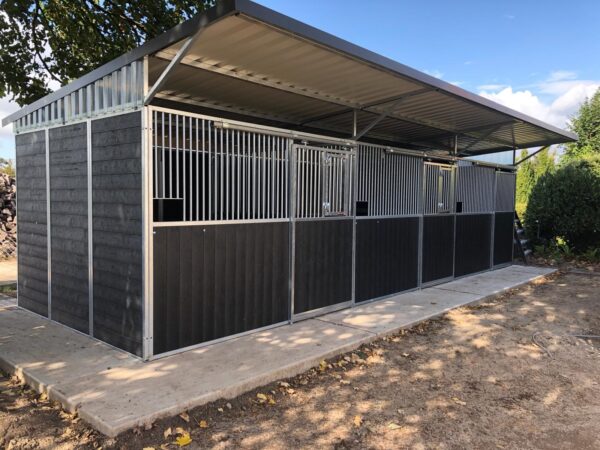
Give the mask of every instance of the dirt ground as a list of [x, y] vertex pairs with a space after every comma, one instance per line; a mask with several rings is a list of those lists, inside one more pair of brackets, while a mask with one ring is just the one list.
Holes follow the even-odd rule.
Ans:
[[0, 446], [11, 449], [56, 448], [60, 449], [85, 448], [175, 448], [188, 442], [187, 448], [261, 448], [278, 449], [301, 448], [410, 448], [421, 449], [504, 448], [600, 449], [600, 339], [583, 339], [572, 335], [600, 335], [600, 272], [592, 273], [567, 273], [504, 295], [479, 306], [457, 309], [437, 320], [429, 321], [401, 334], [375, 342], [354, 352], [326, 362], [302, 375], [267, 386], [229, 401], [225, 400], [197, 408], [181, 416], [156, 422], [151, 428], [132, 430], [112, 440], [99, 435], [77, 418], [61, 412], [60, 408], [12, 381], [4, 379], [0, 384]]

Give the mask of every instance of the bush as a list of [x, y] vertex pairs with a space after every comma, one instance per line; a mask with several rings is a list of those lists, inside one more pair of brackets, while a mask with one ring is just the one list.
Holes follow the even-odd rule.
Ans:
[[540, 178], [532, 190], [525, 214], [529, 237], [535, 241], [537, 236], [537, 221], [539, 221], [540, 238], [547, 243], [562, 241], [575, 253], [580, 254], [600, 248], [600, 156], [586, 159], [572, 161], [560, 167], [556, 171], [547, 173]]

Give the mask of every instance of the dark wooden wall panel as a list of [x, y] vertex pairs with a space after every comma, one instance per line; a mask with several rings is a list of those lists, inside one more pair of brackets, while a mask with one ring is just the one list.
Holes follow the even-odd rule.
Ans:
[[93, 247], [94, 333], [95, 337], [137, 355], [142, 356], [143, 328], [143, 276], [142, 218], [141, 113], [136, 112], [92, 121], [92, 181]]
[[455, 276], [462, 276], [490, 269], [491, 238], [491, 227], [493, 215], [489, 214], [475, 214], [471, 215], [457, 215], [456, 234]]
[[353, 219], [339, 219], [296, 222], [295, 249], [295, 280], [294, 313], [296, 314], [344, 302], [351, 300], [352, 278], [352, 245]]
[[158, 354], [285, 321], [289, 319], [289, 222], [274, 223], [170, 227], [155, 227], [154, 242], [154, 353]]
[[87, 123], [81, 123], [49, 129], [49, 133], [51, 256], [51, 309], [52, 319], [85, 333], [89, 333], [89, 285], [88, 262], [88, 236], [87, 217], [88, 213], [87, 190]]
[[494, 265], [506, 264], [512, 262], [513, 237], [514, 231], [514, 212], [495, 212], [494, 233], [494, 250], [493, 261]]
[[422, 283], [428, 283], [447, 278], [453, 277], [454, 248], [454, 226], [455, 216], [447, 214], [445, 215], [438, 215], [424, 216], [423, 229]]
[[357, 234], [356, 251], [356, 302], [365, 301], [418, 287], [418, 254], [419, 220], [418, 216], [413, 218], [363, 219], [357, 221], [356, 230]]
[[16, 135], [16, 162], [18, 193], [17, 213], [18, 225], [17, 231], [18, 247], [18, 303], [22, 307], [44, 316], [48, 315], [48, 299], [47, 232], [47, 209], [45, 155], [46, 155], [45, 131], [38, 131]]

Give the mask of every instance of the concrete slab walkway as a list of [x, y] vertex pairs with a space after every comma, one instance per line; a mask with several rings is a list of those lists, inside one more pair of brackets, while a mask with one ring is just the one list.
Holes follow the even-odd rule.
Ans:
[[127, 354], [5, 302], [0, 307], [0, 368], [9, 373], [16, 373], [37, 390], [47, 392], [50, 398], [60, 401], [69, 410], [78, 412], [80, 416], [101, 432], [113, 436], [130, 428], [222, 398], [232, 398], [244, 392], [279, 379], [293, 376], [317, 365], [319, 361], [351, 350], [380, 336], [389, 334], [462, 305], [478, 302], [509, 289], [519, 286], [551, 273], [552, 269], [517, 266], [505, 268], [468, 277], [438, 286], [399, 295], [380, 301], [266, 331], [258, 332], [176, 355], [145, 363]]

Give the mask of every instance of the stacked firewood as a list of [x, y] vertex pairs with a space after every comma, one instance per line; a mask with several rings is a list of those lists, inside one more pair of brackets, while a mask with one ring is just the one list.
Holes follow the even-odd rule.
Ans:
[[16, 187], [15, 178], [4, 173], [0, 173], [0, 258], [3, 259], [16, 256], [17, 223], [16, 212]]

